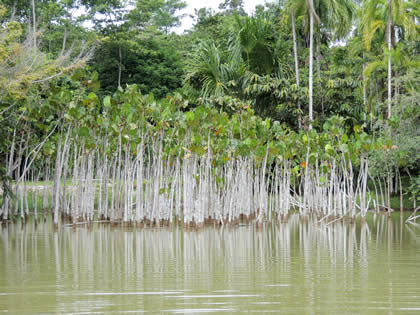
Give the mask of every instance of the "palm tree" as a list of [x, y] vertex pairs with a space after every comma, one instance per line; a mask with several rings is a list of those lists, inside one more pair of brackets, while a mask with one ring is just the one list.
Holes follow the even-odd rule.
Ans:
[[[391, 102], [392, 104], [392, 50], [396, 43], [397, 39], [395, 35], [395, 30], [399, 29], [402, 37], [409, 38], [418, 38], [419, 30], [415, 20], [418, 14], [418, 9], [415, 1], [395, 0], [364, 0], [362, 6], [362, 17], [361, 21], [363, 32], [363, 38], [365, 49], [369, 52], [371, 48], [372, 41], [377, 33], [382, 32], [384, 40], [387, 44], [387, 114], [388, 120], [392, 114]], [[369, 68], [370, 72], [374, 65], [373, 63]], [[374, 64], [380, 64], [378, 61]]]
[[391, 84], [392, 74], [391, 53], [392, 45], [392, 39], [391, 41], [392, 33], [392, 0], [388, 0], [388, 12], [387, 31], [388, 35], [387, 39], [388, 43], [388, 85], [387, 83], [388, 91], [388, 119], [392, 118], [391, 117], [391, 114], [392, 88]]
[[[293, 44], [294, 56], [295, 66], [296, 84], [299, 91], [300, 85], [299, 70], [299, 66], [297, 50], [296, 26], [295, 19], [295, 12], [294, 8], [291, 9], [292, 27]], [[301, 127], [301, 110], [300, 101], [298, 98], [298, 125], [300, 129]]]
[[[292, 27], [294, 46], [295, 64], [296, 80], [298, 84], [299, 79], [297, 59], [296, 32], [295, 17], [295, 13], [298, 12], [309, 17], [309, 89], [309, 118], [310, 124], [309, 128], [312, 128], [313, 116], [313, 67], [314, 45], [314, 22], [318, 27], [318, 35], [322, 28], [326, 31], [331, 31], [334, 35], [331, 39], [339, 39], [345, 36], [348, 32], [350, 28], [354, 10], [354, 3], [350, 0], [290, 0], [287, 7], [292, 17]], [[317, 36], [317, 64], [318, 82], [320, 82], [320, 36]]]
[[[290, 14], [291, 18], [292, 25], [293, 47], [294, 56], [295, 70], [296, 84], [299, 91], [300, 85], [299, 64], [297, 46], [296, 23], [296, 16], [302, 16], [306, 6], [306, 1], [290, 0], [286, 7], [287, 12]], [[298, 98], [298, 121], [299, 129], [301, 126], [301, 120], [302, 122], [301, 113], [301, 106]]]
[[318, 24], [320, 21], [314, 9], [313, 0], [308, 0], [309, 8], [310, 30], [310, 45], [309, 50], [310, 48], [309, 61], [309, 120], [310, 124], [309, 125], [309, 129], [312, 129], [313, 115], [313, 42], [314, 24], [314, 20], [316, 15], [317, 19]]
[[292, 17], [292, 28], [294, 47], [295, 71], [296, 75], [296, 79], [298, 87], [300, 86], [299, 77], [297, 47], [296, 34], [295, 13], [299, 12], [300, 14], [305, 15], [309, 17], [309, 41], [310, 45], [309, 50], [309, 86], [308, 90], [309, 98], [309, 104], [308, 108], [309, 114], [309, 129], [313, 128], [312, 127], [313, 117], [313, 45], [314, 23], [314, 19], [316, 19], [318, 24], [321, 22], [314, 8], [314, 0], [290, 0], [287, 7], [289, 10]]
[[256, 16], [243, 18], [237, 15], [235, 16], [236, 24], [236, 28], [235, 33], [237, 34], [234, 40], [239, 46], [242, 52], [243, 58], [247, 66], [248, 70], [259, 74], [260, 75], [270, 75], [276, 71], [277, 59], [276, 61], [274, 49], [275, 41], [273, 34], [274, 31], [272, 25], [267, 17], [265, 13], [258, 13]]
[[212, 42], [206, 41], [202, 41], [197, 46], [186, 67], [185, 87], [191, 92], [198, 90], [200, 91], [200, 97], [220, 96], [224, 94], [227, 87], [226, 86], [228, 79], [227, 69], [223, 61], [218, 47]]
[[351, 28], [355, 10], [354, 0], [316, 0], [314, 4], [315, 5], [315, 9], [320, 19], [321, 23], [318, 24], [319, 27], [317, 31], [316, 44], [316, 53], [318, 80], [320, 80], [320, 56], [321, 32], [330, 33], [329, 38], [334, 41], [343, 39], [349, 32]]

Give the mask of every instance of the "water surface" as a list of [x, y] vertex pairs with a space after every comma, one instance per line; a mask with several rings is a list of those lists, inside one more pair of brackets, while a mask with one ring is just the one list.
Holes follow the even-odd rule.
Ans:
[[324, 313], [358, 313], [375, 314], [420, 313], [420, 227], [404, 224], [398, 215], [390, 219], [385, 216], [372, 217], [368, 224], [349, 225], [343, 222], [327, 225], [300, 221], [298, 217], [291, 217], [288, 223], [273, 225], [260, 229], [250, 225], [220, 228], [207, 227], [200, 230], [185, 230], [178, 228], [158, 228], [131, 229], [113, 228], [108, 225], [95, 225], [92, 229], [81, 226], [75, 228], [63, 227], [54, 233], [49, 222], [35, 227], [32, 222], [23, 226], [19, 224], [0, 227], [0, 312], [15, 314], [71, 313], [75, 314], [132, 313], [194, 314], [213, 313], [292, 313], [301, 314]]

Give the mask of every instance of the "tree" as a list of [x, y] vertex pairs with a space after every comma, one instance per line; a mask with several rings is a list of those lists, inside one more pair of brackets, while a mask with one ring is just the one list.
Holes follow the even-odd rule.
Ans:
[[315, 11], [314, 7], [313, 0], [308, 0], [309, 8], [309, 18], [310, 22], [309, 23], [310, 26], [309, 37], [310, 44], [309, 49], [309, 129], [313, 128], [312, 127], [313, 117], [313, 44], [314, 22], [315, 17], [320, 24], [320, 20]]
[[364, 47], [368, 52], [371, 50], [372, 42], [377, 35], [376, 39], [385, 43], [386, 45], [387, 63], [387, 114], [388, 120], [392, 115], [392, 50], [395, 46], [397, 41], [396, 31], [398, 30], [399, 37], [403, 39], [418, 38], [420, 30], [415, 21], [419, 14], [417, 7], [415, 2], [400, 0], [364, 0], [362, 6], [362, 16], [361, 21], [363, 32]]
[[321, 35], [324, 34], [325, 41], [326, 43], [328, 39], [332, 41], [342, 40], [349, 32], [351, 28], [354, 17], [355, 10], [354, 1], [352, 0], [317, 0], [315, 3], [315, 9], [320, 19], [320, 23], [317, 31], [316, 44], [317, 73], [319, 84], [321, 79], [320, 76], [321, 72], [320, 65], [321, 53], [320, 49], [321, 43]]
[[[300, 87], [299, 68], [299, 64], [297, 48], [296, 26], [295, 17], [295, 9], [291, 8], [292, 31], [293, 41], [293, 47], [295, 66], [295, 72], [297, 88], [299, 89]], [[298, 100], [299, 120], [299, 127], [301, 127], [301, 116], [300, 112], [301, 110], [300, 101]]]
[[[4, 7], [0, 5], [0, 132], [3, 136], [0, 140], [0, 181], [3, 187], [2, 192], [10, 193], [10, 181], [15, 170], [18, 181], [25, 176], [27, 171], [46, 141], [53, 133], [58, 124], [58, 120], [51, 130], [51, 124], [43, 124], [41, 120], [53, 121], [57, 112], [51, 111], [52, 106], [42, 106], [42, 96], [48, 93], [48, 89], [45, 85], [85, 65], [90, 55], [84, 53], [73, 59], [65, 50], [56, 58], [50, 58], [38, 48], [39, 42], [34, 40], [36, 36], [30, 30], [24, 36], [22, 26], [19, 22], [2, 18], [6, 11]], [[3, 200], [10, 200], [9, 194]], [[39, 143], [34, 142], [39, 136]], [[24, 168], [20, 169], [23, 164]]]
[[243, 17], [235, 16], [236, 23], [234, 32], [236, 33], [234, 36], [241, 50], [243, 59], [249, 71], [262, 75], [270, 75], [277, 70], [278, 64], [278, 60], [275, 54], [276, 39], [273, 34], [274, 32], [273, 26], [271, 22], [263, 12], [252, 17]]
[[96, 37], [92, 29], [85, 28], [83, 22], [89, 22], [94, 25], [95, 30], [99, 30], [112, 21], [121, 19], [122, 9], [122, 0], [73, 0], [59, 1], [45, 0], [41, 1], [9, 0], [5, 0], [4, 5], [8, 10], [4, 18], [18, 22], [27, 27], [22, 27], [22, 39], [28, 36], [32, 36], [33, 41], [38, 41], [37, 45], [41, 51], [49, 54], [49, 56], [55, 58], [64, 51], [71, 52], [72, 56], [76, 56], [95, 41]]
[[201, 42], [191, 50], [186, 68], [185, 88], [194, 99], [201, 98], [216, 106], [221, 106], [226, 110], [225, 104], [219, 104], [217, 100], [224, 96], [249, 103], [260, 117], [272, 118], [285, 122], [296, 127], [299, 113], [296, 109], [296, 102], [303, 93], [297, 89], [294, 83], [290, 78], [292, 71], [290, 64], [293, 57], [287, 52], [292, 43], [287, 40], [286, 30], [283, 35], [280, 28], [276, 29], [276, 23], [272, 21], [273, 16], [262, 11], [258, 11], [254, 16], [250, 17], [235, 16], [235, 22], [232, 29], [230, 44], [227, 48], [211, 39]]
[[[330, 32], [335, 35], [329, 37], [335, 40], [341, 38], [347, 34], [350, 28], [354, 9], [354, 5], [352, 1], [322, 0], [290, 0], [287, 4], [286, 9], [291, 16], [294, 47], [296, 80], [299, 81], [298, 74], [297, 62], [296, 23], [295, 25], [296, 13], [298, 16], [307, 15], [309, 22], [309, 86], [308, 90], [309, 94], [309, 118], [310, 124], [313, 120], [313, 68], [314, 46], [314, 32], [316, 31], [316, 55], [318, 83], [319, 89], [321, 89], [321, 75], [320, 58], [321, 32]], [[315, 21], [317, 27], [315, 31], [314, 26]]]
[[[185, 89], [192, 95], [198, 96], [206, 98], [212, 96], [221, 96], [225, 94], [227, 89], [227, 84], [229, 76], [228, 74], [228, 70], [221, 55], [219, 48], [212, 41], [202, 41], [196, 47], [186, 66]], [[199, 90], [199, 94], [195, 92]]]
[[166, 34], [168, 34], [171, 28], [175, 27], [180, 25], [182, 16], [176, 14], [177, 12], [185, 8], [187, 4], [185, 1], [177, 0], [136, 0], [136, 7], [128, 15], [130, 25], [134, 26], [140, 29], [143, 29], [148, 26], [153, 26]]
[[387, 36], [388, 48], [388, 54], [389, 52], [388, 61], [388, 119], [390, 119], [392, 114], [391, 112], [392, 90], [391, 82], [392, 78], [392, 70], [391, 53], [392, 45], [391, 41], [392, 33], [392, 0], [388, 0], [388, 13], [387, 28], [388, 38]]
[[124, 87], [128, 84], [137, 84], [144, 94], [152, 93], [158, 98], [164, 97], [169, 93], [173, 92], [181, 86], [183, 70], [183, 65], [181, 57], [171, 39], [158, 33], [145, 34], [139, 35], [132, 31], [126, 31], [117, 33], [113, 36], [107, 37], [102, 40], [90, 62], [92, 70], [98, 72], [99, 78], [101, 85], [100, 95], [103, 96], [114, 93], [118, 87]]
[[161, 7], [157, 13], [155, 18], [155, 22], [159, 29], [163, 31], [166, 34], [168, 34], [170, 29], [174, 27], [180, 26], [183, 15], [176, 15], [177, 12], [185, 8], [187, 5], [185, 1], [175, 0], [166, 0]]
[[224, 11], [227, 14], [231, 15], [235, 13], [241, 15], [246, 15], [243, 5], [243, 0], [224, 0], [224, 2], [221, 2], [219, 5], [219, 9]]
[[[300, 87], [299, 65], [298, 52], [297, 44], [296, 21], [296, 16], [302, 16], [304, 11], [306, 7], [306, 1], [295, 1], [291, 0], [287, 2], [286, 11], [290, 14], [291, 18], [292, 27], [293, 49], [294, 60], [295, 66], [295, 73], [296, 83], [298, 90]], [[299, 127], [301, 127], [302, 118], [301, 115], [301, 107], [300, 100], [298, 100], [298, 113]]]
[[[35, 34], [31, 32], [21, 41], [23, 34], [23, 29], [20, 23], [13, 21], [2, 20], [0, 26], [0, 100], [4, 100], [10, 98], [17, 100], [21, 100], [26, 98], [26, 93], [32, 85], [50, 80], [64, 73], [68, 73], [84, 64], [90, 56], [90, 52], [80, 55], [76, 58], [72, 58], [68, 52], [64, 50], [56, 59], [48, 58], [48, 56], [39, 49], [38, 45], [34, 46], [34, 43], [40, 44], [34, 41]], [[0, 7], [0, 20], [1, 14], [6, 11]]]

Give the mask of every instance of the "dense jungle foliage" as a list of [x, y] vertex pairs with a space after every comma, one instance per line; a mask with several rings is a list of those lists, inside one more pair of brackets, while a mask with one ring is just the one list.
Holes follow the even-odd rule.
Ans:
[[135, 154], [143, 132], [158, 137], [164, 134], [163, 157], [214, 154], [214, 168], [240, 156], [250, 156], [258, 163], [268, 160], [291, 161], [293, 172], [303, 174], [310, 163], [326, 161], [335, 156], [354, 163], [357, 172], [362, 157], [369, 157], [369, 176], [385, 183], [391, 192], [401, 191], [415, 203], [420, 194], [420, 5], [416, 0], [280, 0], [256, 7], [251, 16], [246, 13], [241, 0], [224, 0], [217, 12], [204, 7], [196, 10], [193, 27], [182, 34], [173, 32], [183, 18], [179, 13], [187, 4], [181, 0], [78, 0], [57, 1], [4, 0], [0, 6], [0, 173], [3, 194], [13, 195], [11, 181], [28, 180], [31, 167], [40, 170], [36, 178], [42, 180], [48, 178], [43, 169], [45, 162], [56, 163], [66, 134], [84, 145], [84, 150], [126, 151]]

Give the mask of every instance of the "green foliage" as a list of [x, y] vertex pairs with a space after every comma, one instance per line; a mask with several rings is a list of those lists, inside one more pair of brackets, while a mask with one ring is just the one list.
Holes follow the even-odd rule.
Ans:
[[180, 20], [182, 16], [176, 15], [177, 11], [181, 10], [187, 6], [186, 1], [176, 0], [139, 0], [135, 2], [136, 6], [128, 15], [129, 24], [140, 28], [144, 28], [148, 26], [153, 26], [160, 30], [166, 34], [169, 34], [169, 30], [172, 28], [180, 25]]
[[105, 38], [95, 52], [95, 54], [90, 61], [91, 69], [98, 72], [101, 85], [101, 95], [112, 94], [118, 89], [118, 83], [119, 67], [121, 70], [121, 86], [128, 84], [137, 84], [143, 93], [147, 94], [152, 93], [159, 98], [163, 97], [181, 87], [182, 77], [182, 59], [178, 52], [167, 42], [167, 38], [156, 36], [158, 37], [133, 37], [130, 39], [118, 38]]
[[185, 80], [187, 85], [186, 88], [193, 92], [193, 90], [200, 90], [199, 95], [203, 97], [216, 96], [220, 96], [224, 95], [227, 88], [227, 82], [229, 79], [229, 69], [224, 65], [222, 57], [218, 47], [215, 46], [214, 43], [202, 41], [196, 48], [195, 52], [187, 65], [187, 74]]
[[278, 62], [279, 60], [276, 49], [276, 40], [274, 36], [274, 29], [272, 23], [264, 13], [260, 13], [254, 17], [245, 17], [243, 22], [239, 16], [236, 16], [236, 41], [238, 42], [242, 55], [243, 60], [247, 66], [248, 70], [261, 75], [265, 74], [270, 75], [276, 71], [279, 66]]
[[250, 102], [256, 112], [263, 117], [270, 117], [282, 121], [294, 121], [297, 116], [296, 101], [305, 94], [294, 86], [291, 80], [291, 70], [289, 66], [290, 59], [284, 57], [282, 50], [282, 41], [273, 36], [274, 28], [272, 22], [265, 13], [261, 12], [257, 17], [245, 17], [235, 16], [235, 26], [231, 31], [229, 48], [225, 51], [223, 46], [217, 46], [210, 40], [200, 42], [194, 49], [189, 59], [186, 69], [185, 87], [190, 96], [196, 98], [200, 97], [207, 98], [225, 96], [237, 98], [244, 102]]
[[408, 188], [408, 193], [410, 196], [410, 200], [418, 202], [420, 201], [420, 176], [415, 176], [417, 177], [412, 177], [410, 180], [410, 184]]
[[[5, 0], [0, 8], [1, 21], [0, 49], [0, 133], [5, 136], [0, 143], [0, 176], [5, 183], [11, 178], [5, 171], [6, 159], [15, 130], [19, 140], [28, 139], [28, 150], [37, 146], [47, 137], [36, 163], [54, 156], [58, 139], [70, 129], [72, 137], [91, 150], [116, 150], [119, 138], [132, 155], [145, 132], [158, 139], [164, 135], [164, 151], [169, 159], [174, 156], [188, 158], [192, 154], [203, 155], [210, 151], [215, 157], [214, 167], [218, 167], [239, 156], [251, 157], [260, 164], [267, 155], [270, 162], [287, 160], [294, 166], [294, 176], [301, 176], [303, 170], [314, 166], [320, 161], [325, 175], [333, 161], [360, 163], [360, 157], [369, 156], [369, 170], [374, 177], [407, 169], [414, 178], [418, 178], [420, 160], [419, 109], [419, 26], [413, 23], [420, 12], [413, 1], [393, 1], [393, 47], [391, 51], [384, 49], [387, 17], [387, 0], [362, 0], [358, 20], [354, 20], [354, 9], [352, 1], [314, 0], [314, 8], [321, 21], [314, 28], [318, 45], [319, 77], [315, 78], [313, 130], [307, 129], [309, 43], [308, 32], [308, 0], [279, 1], [259, 8], [252, 17], [245, 14], [242, 1], [224, 1], [218, 14], [206, 8], [196, 10], [196, 23], [193, 29], [180, 36], [168, 32], [180, 22], [179, 10], [185, 7], [185, 2], [177, 0], [135, 1], [135, 8], [125, 9], [119, 0], [47, 1], [36, 2], [36, 17], [40, 47], [33, 47], [30, 29], [32, 14], [27, 2]], [[383, 122], [381, 109], [385, 100], [388, 55], [392, 60], [393, 117]], [[84, 63], [72, 64], [71, 60], [94, 42], [96, 49], [87, 69], [74, 71]], [[299, 87], [295, 78], [291, 16], [292, 9], [296, 15]], [[75, 17], [68, 13], [84, 5], [83, 16]], [[94, 29], [86, 29], [84, 21], [94, 21]], [[16, 20], [10, 21], [10, 10], [14, 6]], [[347, 34], [353, 22], [356, 26], [352, 34]], [[411, 188], [415, 193], [418, 185], [416, 181]], [[112, 139], [105, 146], [103, 139]]]
[[[128, 147], [123, 146], [124, 151], [129, 150], [131, 154], [135, 154], [136, 144], [140, 143], [146, 133], [157, 140], [165, 134], [163, 151], [168, 158], [181, 157], [187, 159], [192, 153], [201, 156], [211, 151], [214, 167], [222, 166], [230, 160], [239, 157], [250, 157], [258, 163], [262, 163], [267, 155], [269, 161], [288, 160], [301, 168], [300, 162], [305, 160], [309, 150], [310, 156], [307, 168], [317, 165], [318, 161], [327, 161], [337, 160], [352, 161], [356, 166], [362, 155], [370, 151], [372, 147], [372, 140], [359, 126], [347, 135], [343, 118], [333, 117], [324, 124], [324, 132], [313, 131], [296, 133], [285, 126], [257, 116], [248, 104], [228, 97], [223, 97], [212, 100], [232, 107], [230, 115], [207, 102], [187, 111], [188, 101], [179, 95], [156, 101], [152, 96], [142, 95], [137, 86], [133, 85], [124, 90], [120, 89], [112, 96], [106, 96], [101, 103], [94, 93], [85, 93], [68, 108], [64, 108], [64, 129], [72, 127], [74, 137], [87, 148], [98, 150], [106, 150], [110, 153], [118, 149], [118, 138], [125, 144], [132, 144]], [[64, 86], [49, 97], [49, 104], [64, 102], [73, 94]], [[112, 142], [105, 145], [103, 138]], [[152, 146], [148, 146], [148, 150], [153, 150]]]
[[384, 167], [393, 170], [399, 168], [415, 174], [419, 174], [420, 156], [419, 152], [420, 144], [420, 132], [419, 128], [420, 120], [420, 105], [419, 101], [420, 97], [420, 89], [419, 70], [412, 70], [406, 75], [396, 80], [396, 84], [404, 86], [404, 93], [395, 98], [393, 106], [394, 110], [394, 114], [389, 121], [385, 122], [381, 121], [377, 121], [374, 132], [380, 144], [379, 148], [371, 153], [371, 158], [374, 162], [372, 165], [372, 172], [376, 175], [384, 174]]
[[225, 0], [219, 4], [219, 9], [224, 10], [226, 14], [236, 14], [245, 15], [245, 13], [243, 5], [243, 0]]

